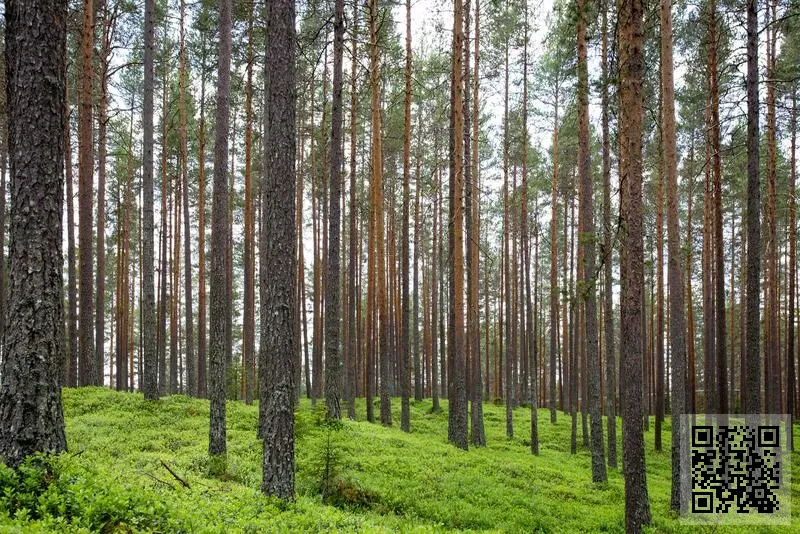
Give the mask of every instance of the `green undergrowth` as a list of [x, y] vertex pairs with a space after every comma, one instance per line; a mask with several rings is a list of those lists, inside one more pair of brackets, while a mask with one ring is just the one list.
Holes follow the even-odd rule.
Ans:
[[[399, 431], [399, 402], [393, 402], [395, 426], [389, 428], [364, 421], [364, 400], [359, 400], [357, 421], [326, 422], [321, 408], [304, 399], [296, 415], [297, 500], [288, 504], [263, 496], [260, 491], [262, 447], [256, 436], [258, 407], [230, 401], [227, 409], [228, 455], [211, 461], [207, 455], [209, 402], [176, 395], [151, 403], [138, 394], [119, 393], [98, 387], [63, 391], [69, 452], [54, 458], [32, 457], [18, 472], [0, 466], [0, 532], [285, 532], [378, 531], [429, 532], [460, 530], [510, 532], [624, 532], [624, 485], [619, 471], [610, 470], [608, 484], [592, 484], [590, 454], [584, 447], [574, 456], [569, 453], [570, 418], [559, 412], [557, 424], [551, 425], [547, 410], [539, 411], [540, 456], [530, 456], [530, 410], [523, 407], [514, 410], [515, 439], [505, 436], [505, 408], [486, 402], [484, 409], [488, 447], [461, 451], [447, 443], [447, 402], [440, 413], [431, 413], [431, 402], [411, 402], [411, 434]], [[646, 434], [648, 482], [653, 520], [649, 532], [698, 532], [696, 527], [683, 526], [669, 510], [670, 451], [655, 452], [652, 430]], [[800, 506], [794, 506], [792, 527], [752, 529], [718, 528], [712, 532], [800, 532]], [[800, 484], [792, 484], [793, 501], [800, 504]], [[663, 441], [668, 445], [670, 424], [666, 421]], [[795, 468], [800, 464], [800, 456], [791, 457]]]

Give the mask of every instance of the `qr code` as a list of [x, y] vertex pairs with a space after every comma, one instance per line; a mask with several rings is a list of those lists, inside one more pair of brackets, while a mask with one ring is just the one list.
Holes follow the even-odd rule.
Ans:
[[789, 518], [790, 492], [789, 471], [791, 460], [788, 444], [791, 428], [786, 423], [788, 416], [770, 416], [695, 415], [684, 418], [685, 427], [676, 429], [681, 432], [682, 476], [682, 516], [690, 518], [695, 522], [752, 523], [781, 523], [783, 518]]

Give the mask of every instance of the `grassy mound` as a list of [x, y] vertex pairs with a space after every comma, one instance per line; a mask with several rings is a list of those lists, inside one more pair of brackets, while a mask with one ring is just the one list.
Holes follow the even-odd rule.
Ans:
[[[364, 401], [359, 401], [359, 421], [326, 424], [320, 410], [304, 399], [296, 415], [297, 500], [289, 505], [263, 496], [260, 492], [262, 446], [256, 437], [257, 407], [228, 402], [228, 454], [225, 462], [210, 463], [207, 453], [209, 402], [175, 395], [157, 402], [146, 402], [140, 394], [119, 393], [98, 387], [64, 391], [69, 452], [56, 458], [32, 458], [18, 473], [0, 466], [0, 532], [272, 532], [383, 531], [426, 532], [458, 530], [517, 532], [624, 532], [624, 487], [620, 472], [610, 470], [608, 485], [592, 484], [588, 450], [569, 455], [569, 418], [560, 413], [557, 425], [550, 425], [547, 411], [539, 412], [541, 453], [537, 458], [529, 454], [530, 409], [515, 409], [514, 422], [518, 438], [506, 439], [504, 408], [486, 403], [484, 408], [488, 447], [464, 452], [447, 444], [447, 412], [432, 414], [430, 402], [411, 403], [412, 433], [364, 422]], [[696, 528], [682, 526], [669, 510], [670, 451], [653, 452], [653, 432], [647, 434], [648, 476], [654, 532], [697, 532]], [[800, 514], [794, 513], [792, 530], [800, 532]], [[793, 497], [800, 496], [800, 484], [792, 484]], [[717, 528], [713, 532], [737, 532], [736, 528]], [[399, 402], [394, 402], [394, 416], [399, 422]], [[669, 444], [669, 420], [663, 442]], [[800, 466], [800, 457], [793, 455], [793, 466]]]

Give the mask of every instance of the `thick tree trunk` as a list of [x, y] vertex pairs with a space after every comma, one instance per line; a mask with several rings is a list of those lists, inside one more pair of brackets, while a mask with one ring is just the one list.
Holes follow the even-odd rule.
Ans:
[[642, 424], [642, 331], [643, 243], [642, 164], [642, 79], [644, 68], [643, 45], [644, 36], [643, 19], [643, 3], [639, 0], [620, 3], [619, 20], [620, 85], [619, 90], [620, 114], [620, 181], [623, 185], [621, 208], [622, 239], [621, 254], [621, 382], [627, 386], [621, 390], [621, 400], [623, 419], [623, 469], [625, 481], [626, 519], [626, 532], [639, 534], [643, 526], [650, 523], [650, 510], [646, 481]]
[[35, 2], [11, 0], [5, 4], [7, 89], [11, 191], [11, 213], [9, 249], [10, 289], [7, 313], [8, 323], [3, 340], [4, 356], [0, 394], [0, 456], [9, 467], [17, 468], [27, 456], [37, 452], [59, 453], [67, 449], [60, 386], [65, 352], [63, 330], [62, 229], [66, 67], [66, 3], [53, 1]]
[[268, 124], [264, 157], [264, 181], [262, 187], [262, 233], [260, 241], [260, 278], [261, 334], [259, 365], [267, 372], [261, 373], [260, 398], [265, 407], [259, 424], [260, 436], [264, 441], [263, 477], [262, 488], [264, 493], [284, 499], [294, 499], [294, 370], [297, 339], [293, 333], [296, 291], [295, 216], [295, 109], [296, 105], [295, 72], [295, 6], [291, 0], [276, 0], [268, 4], [266, 65], [270, 73], [266, 87]]
[[[209, 444], [209, 455], [222, 455], [226, 453], [226, 421], [225, 398], [226, 360], [226, 318], [231, 311], [226, 305], [228, 230], [228, 186], [227, 182], [228, 162], [229, 107], [231, 43], [231, 0], [221, 0], [219, 7], [220, 32], [215, 127], [214, 168], [211, 251], [210, 279], [211, 301], [211, 325], [209, 349], [209, 397], [211, 402]], [[293, 185], [288, 197], [293, 200]], [[288, 153], [293, 160], [294, 154], [293, 149]], [[277, 270], [269, 270], [276, 276]], [[290, 296], [283, 302], [291, 302]], [[284, 256], [293, 256], [283, 251]], [[290, 128], [295, 127], [292, 119]]]
[[747, 183], [747, 272], [746, 295], [746, 373], [747, 391], [745, 397], [744, 414], [756, 414], [761, 412], [760, 393], [760, 354], [759, 350], [760, 306], [760, 277], [761, 265], [760, 261], [761, 247], [760, 218], [759, 136], [758, 57], [758, 0], [748, 0], [747, 5]]

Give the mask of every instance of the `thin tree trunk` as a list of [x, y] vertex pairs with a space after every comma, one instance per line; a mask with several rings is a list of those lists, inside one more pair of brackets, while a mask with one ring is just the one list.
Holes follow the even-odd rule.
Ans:
[[93, 194], [94, 159], [92, 110], [93, 106], [93, 52], [94, 46], [93, 17], [94, 13], [93, 0], [83, 0], [83, 27], [81, 37], [81, 87], [78, 101], [79, 183], [79, 355], [79, 383], [83, 386], [100, 384], [101, 371], [98, 367], [94, 349], [93, 328], [94, 317], [93, 300], [92, 264]]
[[157, 367], [156, 322], [154, 283], [154, 250], [153, 235], [154, 231], [153, 198], [153, 49], [154, 23], [154, 0], [145, 0], [144, 43], [144, 87], [143, 110], [143, 165], [142, 186], [143, 190], [142, 227], [142, 297], [141, 326], [143, 371], [141, 375], [141, 386], [145, 399], [154, 400], [159, 398]]
[[342, 174], [342, 91], [343, 81], [342, 68], [344, 44], [344, 0], [335, 0], [334, 37], [333, 94], [332, 102], [329, 165], [330, 190], [329, 195], [329, 239], [327, 253], [327, 277], [325, 301], [325, 396], [328, 416], [334, 419], [341, 419], [341, 402], [343, 385], [342, 372], [342, 357], [339, 349], [340, 337], [339, 329], [341, 316], [340, 307], [340, 234]]
[[355, 398], [357, 390], [357, 376], [356, 370], [358, 359], [358, 345], [356, 332], [361, 332], [361, 324], [357, 321], [356, 306], [360, 308], [361, 294], [356, 285], [357, 266], [360, 262], [357, 245], [358, 234], [356, 224], [357, 207], [356, 200], [356, 149], [357, 105], [358, 100], [357, 87], [357, 46], [358, 24], [358, 9], [354, 4], [351, 43], [350, 90], [351, 94], [350, 109], [350, 184], [349, 199], [350, 203], [349, 224], [349, 264], [347, 313], [351, 331], [348, 340], [347, 352], [350, 363], [346, 368], [346, 392], [348, 415], [349, 419], [355, 419]]
[[616, 413], [616, 359], [614, 337], [613, 302], [613, 244], [611, 214], [611, 187], [610, 183], [611, 165], [609, 122], [609, 79], [608, 56], [608, 1], [604, 0], [602, 7], [602, 47], [601, 51], [602, 81], [602, 148], [603, 198], [603, 244], [602, 248], [604, 271], [604, 285], [603, 314], [605, 335], [606, 383], [606, 392], [605, 413], [607, 421], [608, 445], [608, 467], [617, 468]]
[[248, 405], [253, 403], [253, 391], [255, 384], [255, 290], [254, 284], [255, 280], [254, 239], [254, 205], [252, 171], [252, 131], [253, 113], [252, 109], [253, 87], [253, 64], [255, 60], [253, 52], [253, 7], [251, 6], [248, 15], [246, 55], [245, 112], [245, 190], [244, 213], [244, 249], [243, 253], [244, 273], [244, 304], [242, 352], [242, 382], [243, 386], [242, 397]]
[[711, 0], [709, 5], [710, 15], [709, 55], [711, 91], [711, 145], [713, 160], [714, 194], [714, 232], [715, 296], [716, 372], [717, 400], [715, 407], [718, 413], [724, 414], [728, 412], [727, 348], [726, 339], [724, 249], [723, 232], [721, 166], [720, 144], [719, 89], [717, 66], [717, 39], [716, 0]]
[[687, 430], [683, 424], [683, 415], [686, 411], [685, 393], [687, 379], [683, 282], [682, 275], [678, 199], [677, 168], [677, 152], [674, 96], [674, 74], [673, 69], [671, 0], [660, 0], [661, 47], [660, 51], [661, 63], [662, 109], [662, 143], [665, 162], [667, 197], [667, 229], [669, 308], [670, 312], [669, 329], [671, 364], [670, 368], [671, 380], [670, 402], [672, 430], [671, 450], [672, 454], [672, 476], [671, 509], [680, 510], [680, 495], [681, 481], [688, 473], [681, 469], [681, 444]]
[[[74, 187], [71, 136], [71, 115], [69, 86], [67, 83], [65, 102], [65, 172], [67, 207], [67, 232], [68, 246], [67, 251], [68, 273], [68, 306], [67, 327], [68, 349], [67, 379], [64, 384], [69, 387], [76, 387], [78, 383], [79, 362], [78, 357], [78, 340], [77, 279], [74, 228]], [[5, 157], [2, 160], [3, 168], [2, 177], [4, 181], [2, 185], [2, 194], [0, 194], [2, 225], [3, 230], [0, 234], [5, 235], [5, 194], [6, 190], [5, 179]], [[0, 284], [4, 285], [0, 293], [0, 298], [3, 304], [0, 320], [3, 325], [3, 335], [5, 331], [6, 292], [5, 287], [5, 268], [0, 275]], [[3, 260], [1, 265], [5, 266], [7, 262], [4, 256], [4, 243], [0, 240], [0, 256]], [[4, 137], [3, 142], [5, 156], [7, 143]], [[2, 352], [5, 358], [5, 347]]]
[[[481, 447], [486, 445], [483, 417], [482, 377], [481, 368], [479, 305], [480, 212], [479, 205], [479, 132], [480, 42], [480, 0], [475, 0], [474, 66], [472, 76], [472, 117], [467, 109], [469, 105], [469, 69], [467, 69], [465, 108], [465, 131], [469, 130], [469, 123], [471, 119], [471, 138], [467, 135], [465, 150], [469, 149], [470, 160], [469, 179], [466, 184], [467, 203], [466, 216], [470, 222], [467, 248], [469, 252], [468, 265], [470, 281], [469, 288], [470, 302], [468, 306], [471, 319], [470, 340], [470, 358], [471, 440], [473, 445]], [[466, 63], [469, 64], [469, 10], [467, 8], [465, 52]], [[488, 296], [488, 279], [483, 290]], [[488, 351], [488, 310], [487, 313], [487, 341], [486, 345]]]
[[206, 185], [205, 152], [205, 89], [206, 59], [205, 32], [201, 32], [200, 97], [200, 111], [198, 139], [199, 146], [198, 161], [198, 307], [198, 350], [197, 373], [197, 396], [205, 399], [207, 390], [207, 359], [206, 355], [207, 341], [207, 325], [206, 314], [207, 310], [206, 295], [206, 260], [205, 219], [205, 189]]
[[181, 170], [182, 174], [184, 231], [185, 243], [184, 247], [185, 279], [185, 321], [187, 393], [191, 396], [197, 395], [197, 374], [194, 347], [192, 280], [191, 222], [189, 207], [189, 190], [187, 122], [186, 99], [187, 81], [187, 64], [185, 44], [185, 15], [186, 5], [185, 0], [181, 0], [180, 7], [180, 92], [179, 97], [181, 141]]
[[607, 475], [604, 454], [602, 419], [600, 411], [600, 368], [598, 335], [595, 268], [596, 258], [593, 189], [589, 143], [589, 97], [587, 55], [587, 5], [584, 0], [577, 0], [578, 20], [577, 38], [578, 58], [578, 111], [579, 115], [578, 134], [578, 164], [581, 186], [580, 211], [582, 216], [583, 256], [584, 263], [581, 267], [582, 279], [578, 281], [581, 288], [585, 319], [585, 340], [587, 377], [589, 397], [588, 401], [591, 423], [592, 482], [607, 482]]
[[411, 312], [411, 304], [409, 300], [409, 285], [410, 207], [410, 173], [411, 132], [412, 66], [411, 33], [411, 5], [410, 0], [405, 1], [406, 17], [405, 58], [404, 130], [403, 163], [403, 196], [401, 270], [401, 333], [400, 367], [401, 393], [401, 430], [410, 432], [410, 408], [409, 404], [410, 388], [410, 375], [409, 358], [410, 354], [409, 337], [409, 316]]

